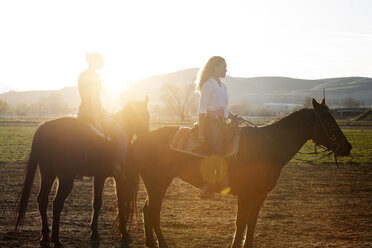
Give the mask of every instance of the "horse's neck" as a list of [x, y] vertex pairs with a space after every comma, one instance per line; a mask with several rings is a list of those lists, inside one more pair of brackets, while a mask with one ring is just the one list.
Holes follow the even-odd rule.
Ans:
[[128, 125], [128, 124], [124, 122], [124, 126], [123, 124], [122, 127], [124, 131], [127, 135], [128, 137], [128, 141], [131, 141], [133, 139], [134, 133], [134, 128], [130, 125]]
[[307, 141], [312, 138], [312, 136], [314, 125], [310, 118], [312, 114], [311, 110], [301, 110], [303, 111], [298, 111], [283, 119], [271, 125], [266, 126], [261, 128], [268, 142], [269, 143], [274, 144], [275, 149], [269, 149], [270, 157], [273, 157], [275, 162], [281, 167], [288, 163]]
[[127, 119], [127, 116], [121, 112], [119, 112], [114, 115], [115, 120], [119, 123], [123, 130], [127, 135], [128, 137], [128, 141], [131, 141], [134, 135], [134, 129], [133, 125], [129, 122], [129, 119]]

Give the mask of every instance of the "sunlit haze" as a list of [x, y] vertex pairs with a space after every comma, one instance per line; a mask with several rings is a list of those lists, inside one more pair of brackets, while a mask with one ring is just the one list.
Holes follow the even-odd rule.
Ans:
[[124, 86], [128, 82], [147, 77], [200, 66], [212, 55], [219, 55], [226, 58], [228, 69], [228, 75], [236, 77], [281, 76], [310, 79], [351, 76], [372, 77], [372, 1], [346, 0], [324, 1], [281, 0], [231, 1], [202, 0], [168, 1], [1, 1], [0, 6], [0, 31], [1, 35], [0, 50], [0, 85], [3, 89], [32, 90], [58, 89], [68, 86], [76, 86], [78, 74], [86, 69], [85, 52], [98, 52], [103, 55], [105, 65], [102, 71], [103, 85]]

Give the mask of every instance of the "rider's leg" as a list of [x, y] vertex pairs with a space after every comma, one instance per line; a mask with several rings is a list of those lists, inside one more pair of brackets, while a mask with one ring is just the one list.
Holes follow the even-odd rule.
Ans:
[[[205, 124], [205, 136], [207, 145], [212, 148], [214, 156], [220, 157], [215, 161], [217, 162], [221, 159], [224, 159], [218, 155], [222, 153], [223, 145], [223, 129], [224, 121], [222, 118], [214, 119], [216, 118], [207, 117]], [[204, 199], [211, 198], [216, 189], [217, 184], [221, 170], [219, 163], [217, 163], [212, 166], [213, 168], [210, 173], [212, 173], [211, 180], [206, 183], [201, 192], [200, 198]]]
[[103, 113], [101, 118], [105, 133], [116, 143], [116, 148], [114, 155], [114, 173], [120, 173], [121, 171], [125, 166], [125, 157], [128, 143], [128, 139], [127, 135], [123, 130], [119, 124], [107, 113]]

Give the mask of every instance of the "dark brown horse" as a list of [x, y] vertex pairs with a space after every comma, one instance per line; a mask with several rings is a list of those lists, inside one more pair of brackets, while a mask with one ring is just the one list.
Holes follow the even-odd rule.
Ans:
[[[112, 141], [100, 135], [84, 121], [78, 118], [64, 117], [43, 123], [37, 130], [34, 136], [29, 160], [26, 169], [26, 175], [17, 213], [16, 228], [17, 230], [24, 217], [33, 182], [35, 171], [39, 167], [41, 187], [37, 199], [42, 222], [41, 238], [40, 245], [48, 248], [50, 244], [47, 216], [48, 196], [55, 179], [58, 178], [58, 190], [53, 202], [53, 218], [51, 239], [55, 247], [62, 247], [59, 238], [59, 228], [60, 216], [65, 200], [72, 190], [74, 180], [77, 175], [94, 177], [93, 212], [91, 222], [91, 238], [96, 240], [99, 238], [97, 228], [98, 215], [102, 204], [102, 193], [106, 177], [115, 177], [116, 191], [118, 202], [118, 222], [123, 241], [131, 241], [126, 229], [126, 224], [130, 220], [136, 205], [136, 195], [137, 189], [128, 187], [132, 185], [138, 185], [138, 182], [131, 182], [139, 178], [130, 175], [131, 171], [125, 167], [121, 173], [114, 173], [114, 154], [116, 147], [114, 136]], [[127, 133], [130, 142], [133, 134], [139, 135], [149, 131], [149, 114], [147, 109], [148, 98], [143, 102], [128, 102], [124, 109], [116, 113], [114, 117]]]
[[[349, 155], [352, 146], [347, 140], [334, 119], [330, 114], [324, 100], [320, 103], [313, 99], [313, 108], [299, 110], [280, 120], [259, 128], [249, 127], [242, 127], [238, 154], [233, 157], [227, 158], [228, 170], [227, 174], [230, 182], [231, 193], [238, 197], [238, 207], [236, 221], [236, 228], [232, 247], [241, 247], [244, 236], [247, 229], [244, 247], [252, 247], [254, 231], [259, 210], [268, 193], [273, 190], [280, 175], [281, 170], [299, 150], [307, 140], [311, 139], [317, 144], [322, 145], [333, 151], [336, 156]], [[135, 141], [128, 155], [128, 164], [137, 168], [147, 189], [148, 196], [143, 207], [143, 212], [145, 225], [146, 247], [156, 247], [156, 242], [153, 234], [155, 233], [160, 247], [168, 247], [160, 227], [160, 214], [162, 201], [168, 187], [176, 176], [184, 181], [198, 188], [202, 188], [206, 183], [203, 179], [200, 167], [203, 160], [197, 157], [171, 150], [169, 146], [172, 139], [179, 127], [163, 127], [143, 135]]]

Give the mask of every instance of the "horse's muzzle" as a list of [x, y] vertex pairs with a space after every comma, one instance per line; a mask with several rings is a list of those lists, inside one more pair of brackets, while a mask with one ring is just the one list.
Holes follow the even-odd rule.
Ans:
[[338, 156], [346, 156], [350, 155], [351, 149], [352, 149], [352, 145], [348, 142], [343, 146], [339, 145], [341, 144], [336, 143], [332, 144], [332, 151], [334, 151], [335, 155]]

